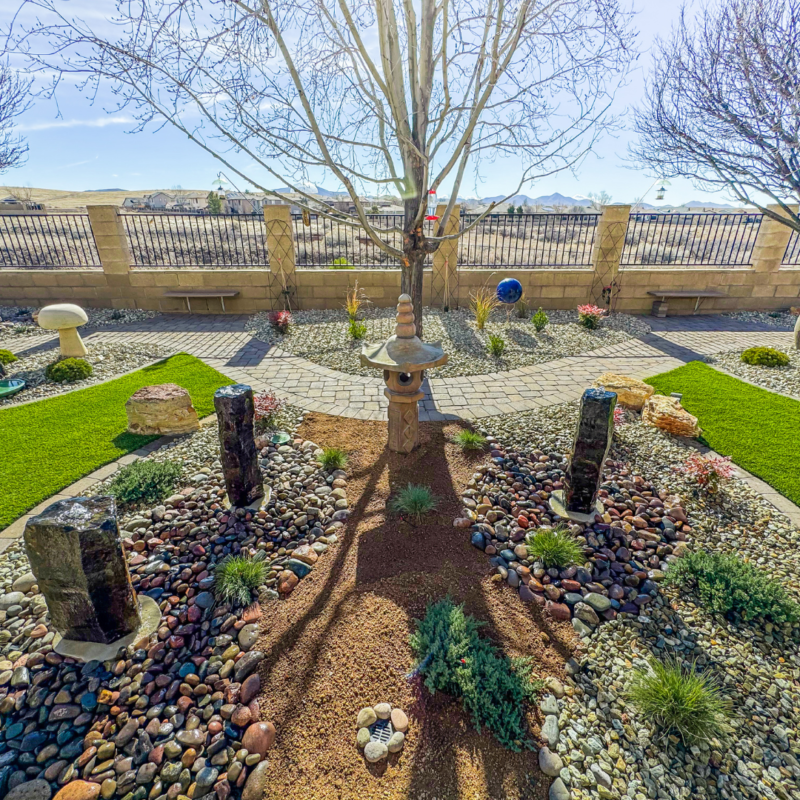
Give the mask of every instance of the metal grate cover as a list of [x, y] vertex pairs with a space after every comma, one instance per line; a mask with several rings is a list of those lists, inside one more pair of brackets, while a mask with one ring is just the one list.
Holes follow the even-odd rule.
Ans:
[[379, 719], [370, 727], [370, 741], [379, 742], [383, 744], [388, 744], [390, 738], [394, 732], [394, 730], [389, 719]]

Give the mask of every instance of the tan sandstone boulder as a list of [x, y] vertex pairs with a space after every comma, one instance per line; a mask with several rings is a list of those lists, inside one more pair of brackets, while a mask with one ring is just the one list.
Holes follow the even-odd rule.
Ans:
[[618, 398], [618, 403], [628, 408], [640, 411], [646, 400], [654, 394], [654, 388], [639, 380], [619, 374], [608, 372], [598, 377], [592, 385], [596, 388], [601, 388], [616, 393]]
[[642, 422], [657, 427], [674, 435], [690, 437], [695, 437], [701, 433], [697, 418], [690, 414], [682, 407], [678, 398], [655, 395], [645, 401], [642, 411]]
[[200, 426], [197, 413], [193, 406], [188, 391], [174, 384], [163, 384], [141, 388], [126, 401], [126, 409], [128, 420], [128, 432], [146, 435], [182, 434], [198, 430]]

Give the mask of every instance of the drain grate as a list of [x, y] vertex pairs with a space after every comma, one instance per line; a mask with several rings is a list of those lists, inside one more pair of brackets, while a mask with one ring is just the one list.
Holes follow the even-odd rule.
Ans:
[[383, 744], [387, 744], [394, 731], [389, 719], [378, 719], [370, 729], [370, 741], [379, 742]]

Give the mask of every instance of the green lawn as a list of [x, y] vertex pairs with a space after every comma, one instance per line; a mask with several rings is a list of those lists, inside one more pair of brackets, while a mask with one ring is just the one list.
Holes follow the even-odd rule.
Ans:
[[682, 392], [682, 405], [698, 419], [703, 432], [701, 439], [717, 452], [730, 457], [734, 462], [763, 480], [795, 503], [800, 504], [800, 470], [797, 457], [797, 446], [800, 439], [800, 402], [754, 386], [722, 373], [701, 362], [692, 362], [682, 367], [645, 380], [661, 394], [668, 395], [672, 392]]
[[0, 409], [0, 531], [31, 508], [97, 468], [159, 437], [128, 434], [125, 401], [140, 387], [173, 382], [188, 390], [200, 418], [213, 412], [213, 395], [216, 389], [234, 382], [192, 356], [179, 354], [165, 360], [112, 381], [25, 405]]

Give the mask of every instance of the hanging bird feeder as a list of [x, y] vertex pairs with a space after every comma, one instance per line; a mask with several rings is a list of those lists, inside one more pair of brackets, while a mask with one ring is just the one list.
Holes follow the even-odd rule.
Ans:
[[671, 185], [669, 181], [665, 180], [660, 181], [656, 191], [656, 200], [664, 200], [666, 190], [669, 185]]
[[429, 221], [436, 221], [440, 218], [436, 215], [437, 205], [437, 195], [435, 190], [431, 189], [428, 193], [427, 204], [427, 214], [425, 219]]

